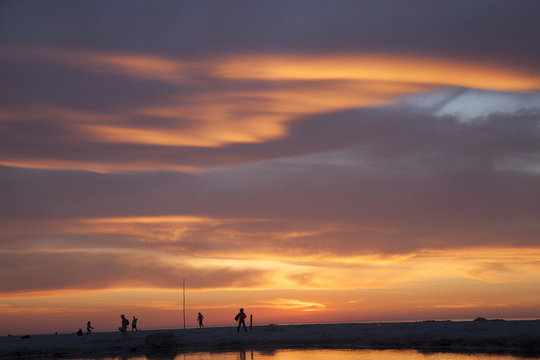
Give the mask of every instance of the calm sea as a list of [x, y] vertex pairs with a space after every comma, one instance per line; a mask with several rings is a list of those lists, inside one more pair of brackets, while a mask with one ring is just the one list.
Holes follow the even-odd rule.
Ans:
[[309, 350], [295, 349], [293, 350], [278, 350], [270, 352], [252, 351], [220, 352], [208, 353], [202, 352], [182, 354], [168, 357], [167, 356], [147, 357], [125, 357], [101, 358], [95, 360], [152, 360], [156, 359], [163, 360], [213, 360], [217, 359], [230, 360], [337, 360], [342, 360], [346, 359], [355, 360], [522, 360], [526, 359], [533, 360], [540, 360], [540, 356], [518, 356], [503, 354], [469, 354], [445, 352], [424, 353], [414, 350], [354, 350], [332, 349], [321, 349]]

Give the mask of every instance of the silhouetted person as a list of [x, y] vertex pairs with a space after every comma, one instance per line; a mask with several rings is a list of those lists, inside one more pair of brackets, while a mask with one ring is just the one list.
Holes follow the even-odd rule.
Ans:
[[87, 335], [91, 334], [93, 329], [94, 329], [91, 324], [91, 321], [88, 321], [87, 324], [87, 331], [86, 335]]
[[250, 331], [252, 331], [253, 325], [253, 316], [254, 315], [250, 314], [250, 324], [249, 328], [250, 326]]
[[132, 331], [137, 331], [137, 327], [138, 317], [137, 319], [134, 315], [132, 321], [131, 327], [132, 325]]
[[119, 329], [122, 334], [127, 335], [127, 328], [129, 324], [129, 320], [126, 318], [124, 314], [121, 314], [121, 326]]
[[246, 323], [245, 325], [245, 320], [247, 316], [244, 312], [244, 308], [240, 308], [239, 312], [235, 317], [235, 321], [239, 321], [238, 322], [237, 332], [239, 332], [241, 326], [243, 325], [245, 332], [247, 332]]
[[204, 328], [203, 321], [204, 317], [199, 311], [197, 319], [199, 324], [200, 329], [201, 328]]
[[78, 336], [83, 336], [83, 332], [82, 329], [79, 328], [76, 333]]

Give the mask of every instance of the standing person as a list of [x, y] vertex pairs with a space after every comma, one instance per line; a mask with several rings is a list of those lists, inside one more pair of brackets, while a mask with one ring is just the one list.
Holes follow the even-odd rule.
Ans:
[[204, 317], [199, 311], [198, 315], [197, 319], [198, 319], [199, 326], [200, 328], [204, 328], [203, 321]]
[[87, 324], [87, 331], [86, 335], [87, 335], [91, 334], [93, 329], [94, 329], [91, 324], [91, 321], [88, 321]]
[[121, 314], [121, 326], [119, 329], [122, 334], [127, 335], [127, 328], [129, 324], [129, 320], [126, 318], [124, 314]]
[[137, 319], [134, 315], [133, 317], [132, 322], [132, 331], [137, 331], [137, 325], [138, 317]]
[[247, 332], [246, 323], [245, 325], [245, 320], [247, 316], [244, 312], [244, 310], [245, 309], [241, 308], [238, 310], [240, 311], [235, 317], [235, 321], [238, 321], [238, 323], [237, 331], [238, 333], [242, 324], [245, 331], [246, 332]]

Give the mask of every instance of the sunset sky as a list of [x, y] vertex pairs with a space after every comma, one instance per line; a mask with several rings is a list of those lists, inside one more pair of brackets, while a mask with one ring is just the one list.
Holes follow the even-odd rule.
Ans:
[[186, 281], [187, 326], [195, 326], [197, 312], [203, 312], [207, 326], [232, 325], [239, 306], [254, 316], [256, 324], [272, 323], [497, 318], [539, 318], [540, 310], [540, 2], [529, 0], [423, 0], [111, 1], [54, 1], [0, 0], [0, 334], [73, 332], [90, 320], [97, 331], [111, 330], [120, 325], [120, 314], [139, 317], [140, 328], [182, 327], [182, 278]]

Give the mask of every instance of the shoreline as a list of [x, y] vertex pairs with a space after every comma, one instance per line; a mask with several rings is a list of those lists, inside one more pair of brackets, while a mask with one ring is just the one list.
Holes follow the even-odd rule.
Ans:
[[35, 335], [25, 339], [18, 336], [4, 337], [0, 338], [0, 359], [76, 358], [92, 358], [121, 356], [125, 357], [150, 356], [157, 354], [177, 354], [191, 352], [215, 352], [232, 351], [248, 349], [270, 351], [282, 349], [305, 348], [382, 349], [412, 349], [424, 352], [463, 352], [529, 354], [540, 354], [540, 320], [520, 320], [516, 321], [494, 320], [478, 321], [424, 321], [420, 322], [278, 325], [274, 324], [255, 326], [252, 331], [236, 333], [236, 327], [226, 327], [162, 330], [145, 330], [128, 333], [126, 337], [118, 332], [96, 332], [90, 335], [79, 336], [72, 334], [44, 335]]

